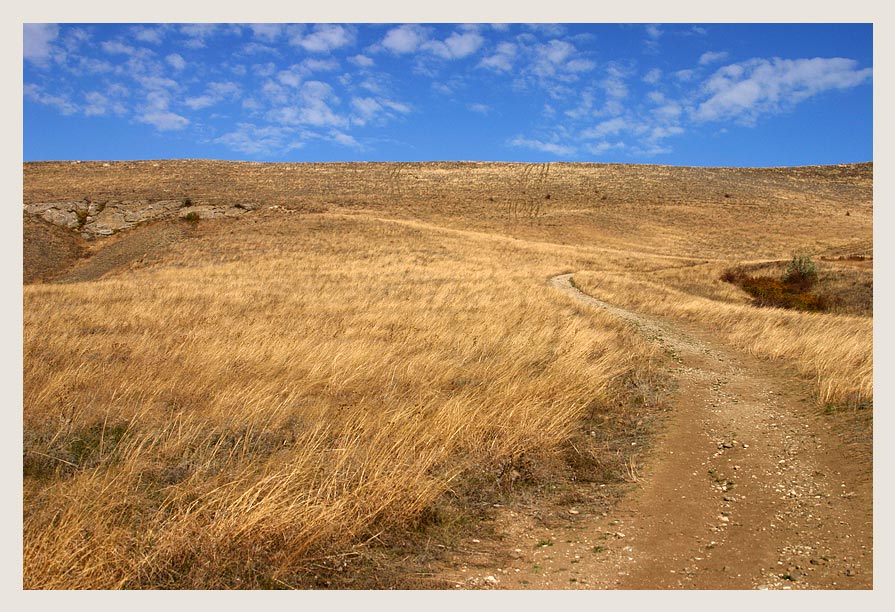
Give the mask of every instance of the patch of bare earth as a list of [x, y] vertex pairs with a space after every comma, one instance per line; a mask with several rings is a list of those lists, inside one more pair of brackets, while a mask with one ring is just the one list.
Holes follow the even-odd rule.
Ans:
[[458, 588], [557, 589], [865, 589], [873, 588], [871, 419], [862, 413], [823, 415], [811, 404], [810, 390], [791, 368], [763, 361], [714, 342], [707, 330], [661, 321], [610, 306], [575, 289], [568, 274], [551, 279], [550, 285], [577, 301], [608, 310], [629, 321], [668, 350], [677, 363], [674, 371], [678, 384], [665, 425], [642, 464], [630, 466], [637, 485], [613, 508], [572, 503], [559, 511], [545, 513], [536, 508], [495, 508], [492, 536], [464, 541], [437, 575]]

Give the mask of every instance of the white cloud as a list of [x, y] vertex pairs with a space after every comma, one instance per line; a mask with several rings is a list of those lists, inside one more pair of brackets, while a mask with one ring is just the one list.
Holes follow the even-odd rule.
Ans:
[[443, 41], [431, 40], [422, 43], [421, 48], [430, 52], [444, 59], [458, 59], [469, 56], [474, 53], [481, 47], [484, 42], [484, 38], [476, 32], [469, 32], [461, 33], [455, 32]]
[[237, 84], [230, 82], [213, 82], [208, 84], [206, 93], [200, 96], [188, 98], [183, 102], [193, 110], [197, 110], [217, 104], [227, 99], [233, 100], [238, 98], [241, 92], [240, 88]]
[[51, 43], [59, 36], [59, 26], [55, 24], [28, 23], [23, 25], [23, 58], [37, 64], [45, 64], [51, 57], [53, 50]]
[[373, 66], [375, 62], [372, 58], [362, 54], [359, 54], [348, 58], [348, 61], [362, 68], [367, 68]]
[[184, 129], [190, 123], [188, 119], [175, 113], [168, 111], [148, 111], [136, 117], [138, 121], [149, 124], [161, 131], [178, 131]]
[[192, 49], [204, 48], [206, 44], [205, 40], [215, 34], [219, 28], [218, 24], [204, 23], [193, 23], [180, 26], [180, 32], [188, 38], [183, 44]]
[[310, 34], [293, 36], [289, 43], [302, 47], [306, 51], [317, 53], [327, 53], [352, 43], [353, 39], [353, 32], [346, 27], [340, 25], [316, 24]]
[[480, 103], [470, 103], [467, 107], [470, 111], [485, 115], [486, 115], [492, 110], [488, 105]]
[[356, 98], [352, 99], [351, 104], [356, 113], [352, 118], [352, 122], [358, 125], [364, 125], [375, 117], [378, 112], [384, 108], [373, 98]]
[[184, 104], [194, 110], [199, 110], [214, 105], [216, 101], [212, 96], [206, 95], [189, 98], [184, 101]]
[[161, 43], [164, 37], [165, 31], [163, 27], [156, 27], [140, 26], [133, 29], [134, 37], [141, 42], [146, 42], [152, 44], [157, 44]]
[[337, 105], [340, 101], [329, 84], [318, 81], [310, 81], [302, 84], [296, 103], [275, 109], [268, 116], [274, 121], [287, 124], [301, 124], [322, 127], [346, 128], [349, 123], [348, 119], [338, 114], [332, 110], [331, 105]]
[[319, 59], [308, 58], [303, 61], [301, 65], [304, 70], [309, 74], [313, 72], [330, 71], [338, 70], [340, 66], [339, 62], [332, 58], [323, 60]]
[[41, 104], [53, 107], [64, 115], [72, 115], [80, 109], [73, 103], [64, 95], [55, 95], [47, 93], [39, 86], [35, 84], [24, 84], [23, 91], [25, 97]]
[[279, 56], [280, 52], [277, 48], [267, 45], [255, 42], [251, 42], [242, 46], [241, 51], [242, 53], [247, 55], [260, 54], [269, 54]]
[[133, 47], [117, 41], [105, 41], [101, 43], [101, 47], [107, 54], [118, 54], [133, 55], [137, 50]]
[[615, 134], [621, 131], [629, 128], [628, 122], [623, 118], [617, 117], [602, 122], [593, 127], [582, 132], [581, 137], [587, 139], [599, 139], [611, 134]]
[[616, 66], [610, 66], [607, 70], [607, 77], [599, 83], [608, 97], [615, 100], [620, 100], [626, 98], [629, 92], [627, 86], [624, 81], [626, 75], [625, 71]]
[[302, 147], [304, 143], [294, 139], [295, 131], [291, 128], [279, 126], [269, 126], [259, 127], [250, 123], [238, 123], [235, 130], [221, 136], [213, 141], [218, 144], [222, 144], [240, 153], [253, 156], [281, 154]]
[[478, 66], [504, 72], [510, 71], [513, 67], [513, 63], [517, 55], [517, 46], [513, 43], [507, 42], [503, 42], [497, 45], [495, 53], [481, 60]]
[[249, 26], [255, 38], [267, 42], [274, 42], [284, 33], [284, 25], [277, 23], [269, 23], [267, 24], [250, 24]]
[[329, 135], [329, 140], [343, 146], [354, 148], [362, 148], [362, 145], [353, 137], [338, 130], [330, 130]]
[[649, 71], [646, 74], [643, 78], [643, 81], [650, 84], [656, 84], [661, 78], [662, 72], [659, 68], [654, 68]]
[[565, 60], [575, 52], [574, 46], [565, 41], [553, 39], [546, 44], [541, 44], [537, 45], [534, 51], [535, 57], [531, 68], [531, 72], [540, 77], [548, 77], [554, 75]]
[[872, 68], [859, 69], [855, 60], [840, 58], [821, 58], [790, 60], [776, 59], [755, 59], [719, 69], [702, 87], [708, 96], [697, 108], [693, 118], [699, 121], [709, 121], [731, 119], [750, 126], [763, 114], [785, 112], [803, 100], [829, 90], [843, 90], [858, 86], [871, 78]]
[[408, 105], [404, 103], [394, 101], [385, 99], [380, 99], [380, 103], [384, 106], [399, 113], [406, 114], [411, 112], [412, 108]]
[[256, 76], [263, 77], [269, 77], [273, 75], [276, 71], [276, 65], [272, 62], [268, 62], [263, 64], [255, 64], [251, 66], [252, 71]]
[[602, 141], [594, 144], [589, 144], [585, 146], [585, 149], [592, 154], [599, 155], [614, 149], [624, 149], [626, 145], [621, 141], [613, 143], [606, 141]]
[[274, 104], [282, 105], [288, 103], [288, 97], [287, 90], [280, 84], [272, 80], [268, 79], [261, 85], [261, 92]]
[[566, 115], [574, 119], [579, 119], [587, 117], [593, 112], [594, 98], [593, 92], [589, 89], [581, 91], [579, 104], [575, 108], [565, 111]]
[[301, 84], [306, 73], [300, 65], [292, 65], [289, 69], [280, 71], [277, 75], [277, 80], [284, 85], [295, 88]]
[[101, 93], [93, 91], [94, 92], [88, 92], [85, 96], [88, 105], [84, 107], [83, 111], [86, 116], [100, 116], [105, 114], [108, 108], [109, 104], [108, 98]]
[[172, 66], [177, 71], [183, 70], [186, 66], [186, 62], [182, 56], [176, 53], [173, 53], [166, 56], [166, 60], [168, 64]]
[[701, 55], [698, 61], [698, 65], [702, 66], [721, 61], [725, 60], [729, 56], [728, 52], [706, 52]]
[[508, 142], [513, 146], [527, 148], [544, 152], [549, 153], [558, 157], [570, 157], [575, 155], [575, 151], [574, 147], [551, 142], [546, 142], [534, 139], [529, 139], [519, 136]]
[[573, 45], [565, 41], [559, 40], [551, 40], [548, 44], [541, 47], [542, 55], [550, 62], [557, 65], [563, 62], [570, 55], [576, 51]]
[[593, 61], [582, 59], [574, 59], [565, 64], [564, 69], [571, 72], [583, 72], [593, 70], [596, 65]]
[[645, 42], [645, 48], [648, 53], [657, 53], [659, 48], [659, 41], [664, 31], [656, 24], [648, 24], [646, 27], [647, 40]]
[[177, 86], [177, 82], [171, 79], [165, 77], [140, 75], [135, 77], [135, 78], [142, 86], [148, 90], [153, 91], [174, 88]]
[[90, 73], [105, 73], [112, 72], [115, 68], [108, 62], [90, 57], [82, 56], [78, 58], [77, 67], [72, 70]]
[[175, 131], [184, 129], [190, 124], [189, 120], [169, 110], [169, 96], [167, 92], [163, 91], [152, 91], [147, 96], [145, 105], [141, 108], [140, 113], [135, 117], [139, 121], [151, 125], [160, 131]]
[[678, 126], [670, 126], [666, 127], [660, 126], [652, 128], [647, 139], [653, 143], [666, 138], [684, 133], [684, 129]]
[[427, 34], [424, 28], [415, 24], [406, 24], [394, 28], [388, 31], [383, 39], [380, 43], [382, 47], [395, 54], [405, 54], [415, 52], [427, 39]]
[[676, 121], [682, 114], [683, 110], [680, 104], [671, 101], [670, 103], [660, 106], [653, 110], [653, 115], [661, 121]]
[[675, 78], [682, 82], [688, 82], [694, 79], [696, 75], [695, 71], [691, 69], [683, 69], [685, 70], [680, 70], [673, 73]]
[[382, 123], [395, 117], [394, 113], [406, 114], [411, 111], [410, 107], [405, 104], [384, 98], [360, 97], [356, 97], [351, 100], [351, 106], [353, 110], [350, 120], [351, 124], [362, 126], [374, 121], [378, 123]]

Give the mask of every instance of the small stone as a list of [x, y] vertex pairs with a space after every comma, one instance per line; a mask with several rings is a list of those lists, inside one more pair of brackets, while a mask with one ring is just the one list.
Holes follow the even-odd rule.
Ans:
[[573, 515], [577, 515], [580, 514], [579, 510], [575, 509], [576, 508], [572, 508], [568, 510], [569, 514]]

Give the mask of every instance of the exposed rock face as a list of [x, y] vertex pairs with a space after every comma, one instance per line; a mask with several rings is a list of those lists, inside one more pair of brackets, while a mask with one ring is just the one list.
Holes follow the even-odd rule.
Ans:
[[153, 201], [145, 200], [94, 202], [83, 200], [75, 202], [58, 202], [27, 204], [23, 207], [26, 213], [40, 217], [49, 222], [79, 232], [83, 238], [90, 240], [100, 236], [108, 236], [150, 220], [177, 215], [183, 219], [192, 213], [195, 219], [211, 219], [225, 217], [238, 217], [259, 207], [258, 203], [240, 203], [230, 206], [186, 206], [180, 200], [163, 200]]

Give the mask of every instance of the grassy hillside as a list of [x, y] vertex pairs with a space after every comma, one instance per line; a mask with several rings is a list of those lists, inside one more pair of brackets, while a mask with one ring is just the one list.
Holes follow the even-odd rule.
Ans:
[[866, 277], [846, 277], [855, 265], [834, 257], [872, 254], [872, 165], [776, 169], [712, 169], [576, 164], [261, 164], [178, 160], [170, 161], [24, 164], [24, 202], [190, 199], [198, 205], [250, 201], [261, 205], [241, 218], [193, 222], [167, 217], [95, 242], [26, 215], [24, 230], [24, 587], [29, 588], [235, 588], [439, 586], [409, 571], [454, 538], [493, 503], [571, 492], [601, 501], [604, 489], [625, 483], [634, 440], [644, 442], [660, 418], [669, 356], [605, 312], [575, 303], [544, 285], [549, 276], [570, 271], [581, 289], [610, 302], [717, 329], [719, 338], [769, 359], [787, 359], [814, 381], [818, 406], [869, 408], [872, 404], [872, 317], [858, 306], [834, 313], [801, 313], [751, 307], [749, 295], [719, 278], [730, 266], [805, 252], [825, 257], [830, 281], [866, 289]]

